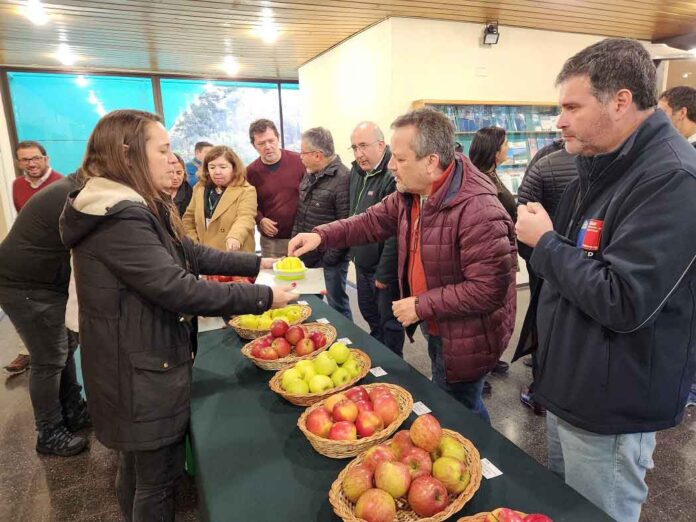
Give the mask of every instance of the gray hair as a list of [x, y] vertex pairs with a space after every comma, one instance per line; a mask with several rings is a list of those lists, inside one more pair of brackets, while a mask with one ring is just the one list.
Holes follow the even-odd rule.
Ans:
[[327, 129], [322, 127], [314, 127], [302, 133], [301, 139], [307, 142], [311, 149], [322, 152], [327, 158], [335, 156], [335, 150], [334, 143], [331, 132]]
[[364, 127], [369, 128], [374, 132], [375, 139], [379, 141], [384, 141], [384, 135], [381, 129], [375, 122], [369, 121], [362, 121], [355, 127], [354, 132], [360, 128], [360, 127]]
[[653, 107], [657, 104], [656, 93], [656, 68], [647, 50], [636, 40], [620, 38], [612, 38], [603, 40], [584, 49], [566, 61], [556, 80], [556, 86], [575, 76], [588, 76], [592, 87], [593, 95], [603, 103], [621, 89], [627, 89], [632, 92], [634, 104], [642, 111]]
[[395, 129], [408, 126], [414, 126], [416, 133], [412, 147], [416, 154], [416, 158], [420, 159], [430, 154], [435, 154], [439, 156], [439, 163], [441, 168], [445, 169], [455, 160], [455, 131], [451, 120], [444, 114], [431, 108], [422, 108], [407, 113], [399, 117], [392, 123], [391, 128]]

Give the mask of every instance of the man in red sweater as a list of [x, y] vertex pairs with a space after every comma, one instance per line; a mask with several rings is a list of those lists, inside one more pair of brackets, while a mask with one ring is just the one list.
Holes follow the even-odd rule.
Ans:
[[[49, 165], [49, 159], [43, 146], [35, 141], [21, 141], [15, 148], [15, 155], [18, 168], [22, 170], [23, 175], [15, 179], [13, 183], [13, 201], [18, 213], [29, 199], [40, 190], [54, 182], [62, 179], [62, 175], [52, 170]], [[19, 352], [16, 358], [4, 368], [7, 373], [11, 375], [21, 374], [28, 369], [30, 362], [30, 354], [24, 350]]]
[[261, 245], [262, 255], [268, 257], [282, 257], [287, 255], [288, 244], [292, 233], [299, 197], [299, 185], [305, 172], [305, 168], [298, 153], [280, 148], [278, 129], [272, 121], [261, 118], [250, 125], [249, 133], [250, 141], [259, 154], [258, 158], [247, 167], [247, 179], [257, 190], [257, 213], [256, 222], [261, 233]]

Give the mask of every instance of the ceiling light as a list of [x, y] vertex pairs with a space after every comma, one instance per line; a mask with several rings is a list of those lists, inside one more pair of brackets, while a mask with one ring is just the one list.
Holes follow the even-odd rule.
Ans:
[[696, 48], [693, 48], [689, 50], [690, 54], [694, 55], [695, 57], [696, 55]]
[[262, 15], [265, 17], [269, 17], [269, 18], [273, 16], [273, 10], [267, 7], [262, 10]]
[[228, 76], [232, 76], [236, 75], [240, 67], [240, 65], [234, 57], [229, 55], [225, 57], [223, 63], [221, 67], [225, 72]]
[[21, 8], [20, 10], [24, 16], [30, 20], [34, 25], [45, 25], [49, 21], [49, 17], [45, 9], [40, 0], [28, 0], [25, 7]]
[[261, 26], [257, 28], [257, 35], [266, 43], [271, 44], [276, 42], [279, 36], [279, 32], [275, 23], [271, 19], [267, 19], [263, 21]]
[[56, 54], [57, 59], [64, 65], [69, 66], [73, 65], [77, 61], [77, 57], [72, 51], [68, 45], [64, 43], [61, 43], [58, 48], [58, 52]]
[[484, 29], [483, 41], [484, 45], [490, 45], [497, 44], [499, 39], [498, 22], [488, 22]]

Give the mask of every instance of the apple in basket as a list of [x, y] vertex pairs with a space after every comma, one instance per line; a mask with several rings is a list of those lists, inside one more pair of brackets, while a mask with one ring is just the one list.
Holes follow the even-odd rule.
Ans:
[[361, 372], [361, 367], [359, 363], [353, 358], [351, 358], [342, 365], [343, 369], [347, 370], [351, 378], [357, 377]]
[[289, 328], [289, 326], [287, 322], [281, 319], [277, 319], [272, 322], [270, 330], [271, 335], [276, 338], [285, 336]]
[[373, 407], [371, 402], [367, 401], [354, 401], [356, 405], [358, 408], [359, 413], [368, 412], [374, 412]]
[[398, 461], [381, 462], [375, 469], [375, 485], [379, 488], [387, 492], [395, 498], [403, 497], [407, 492], [411, 483], [411, 475], [408, 466]]
[[274, 339], [271, 346], [278, 354], [278, 358], [282, 358], [287, 357], [290, 353], [291, 349], [291, 345], [287, 341], [287, 340], [282, 337], [277, 337], [279, 338]]
[[337, 393], [332, 395], [325, 400], [323, 405], [325, 410], [330, 414], [333, 412], [333, 408], [340, 402], [348, 398], [342, 393]]
[[359, 437], [368, 437], [383, 429], [384, 425], [380, 417], [372, 411], [364, 411], [366, 412], [359, 413], [355, 421], [356, 429]]
[[307, 429], [312, 433], [320, 437], [324, 438], [328, 437], [330, 431], [333, 425], [330, 415], [327, 411], [322, 408], [314, 409], [307, 417], [306, 422]]
[[458, 441], [452, 437], [447, 435], [443, 435], [440, 440], [437, 448], [431, 455], [433, 462], [442, 457], [451, 457], [461, 461], [466, 460], [466, 451], [463, 445]]
[[418, 478], [423, 475], [427, 475], [431, 474], [433, 464], [428, 453], [423, 449], [413, 446], [405, 451], [399, 460], [408, 466], [412, 479]]
[[314, 352], [315, 349], [314, 344], [311, 340], [307, 338], [303, 338], [296, 344], [295, 349], [295, 354], [299, 357], [308, 355]]
[[379, 385], [370, 389], [368, 393], [371, 401], [374, 402], [375, 398], [380, 395], [384, 394], [391, 395], [390, 391], [387, 387]]
[[255, 344], [252, 346], [251, 353], [252, 357], [257, 358], [261, 358], [261, 350], [262, 350], [267, 347], [259, 344]]
[[394, 452], [398, 460], [405, 455], [408, 450], [414, 447], [413, 443], [411, 440], [409, 430], [400, 430], [395, 434], [390, 443], [390, 447]]
[[392, 522], [396, 516], [396, 504], [392, 496], [388, 493], [377, 488], [373, 488], [368, 490], [360, 496], [355, 508], [355, 516], [368, 522]]
[[442, 434], [442, 430], [440, 424], [435, 417], [430, 414], [425, 414], [416, 419], [411, 426], [409, 431], [412, 442], [417, 446], [429, 452], [434, 451], [438, 446]]
[[459, 494], [468, 486], [470, 479], [470, 474], [466, 466], [463, 462], [451, 457], [442, 457], [433, 463], [432, 470], [432, 475], [443, 483], [449, 493]]
[[360, 464], [348, 470], [345, 475], [342, 484], [343, 491], [346, 496], [351, 502], [355, 503], [363, 493], [373, 487], [373, 479], [374, 471], [364, 464]]
[[254, 342], [255, 347], [256, 346], [264, 347], [268, 346], [271, 346], [274, 339], [272, 336], [264, 336], [259, 338]]
[[318, 331], [314, 331], [309, 334], [309, 338], [314, 342], [316, 349], [319, 349], [325, 346], [326, 342], [326, 336], [322, 332]]
[[549, 517], [543, 514], [529, 514], [523, 518], [522, 521], [525, 522], [554, 522]]
[[305, 338], [305, 333], [302, 327], [296, 325], [288, 328], [287, 332], [285, 333], [285, 337], [288, 342], [292, 345], [296, 346], [301, 339]]
[[421, 517], [430, 517], [445, 509], [448, 504], [448, 494], [444, 485], [437, 479], [429, 475], [424, 475], [414, 479], [408, 493], [408, 503], [415, 513]]
[[345, 421], [335, 422], [331, 428], [328, 435], [328, 438], [334, 440], [357, 440], [357, 434], [355, 426], [353, 423]]
[[385, 444], [379, 444], [368, 449], [365, 453], [363, 463], [372, 469], [375, 470], [378, 465], [383, 462], [396, 460], [396, 456], [393, 450]]
[[335, 421], [346, 421], [352, 423], [355, 421], [358, 416], [358, 411], [357, 407], [354, 402], [349, 399], [344, 399], [344, 400], [335, 405], [332, 411], [332, 416]]
[[523, 522], [524, 520], [523, 515], [511, 509], [507, 508], [497, 508], [492, 511], [487, 515], [486, 520], [488, 522]]
[[399, 407], [395, 398], [390, 393], [377, 396], [372, 402], [374, 411], [382, 420], [385, 426], [389, 425], [398, 417], [399, 411]]
[[369, 395], [362, 386], [356, 386], [344, 392], [346, 396], [355, 402], [364, 401], [370, 401]]
[[261, 348], [258, 358], [265, 360], [274, 360], [278, 359], [278, 353], [270, 346]]

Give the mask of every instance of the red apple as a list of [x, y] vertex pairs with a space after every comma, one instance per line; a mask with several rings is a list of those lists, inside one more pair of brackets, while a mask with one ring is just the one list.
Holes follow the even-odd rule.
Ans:
[[522, 519], [523, 522], [553, 522], [552, 519], [547, 516], [543, 514], [529, 514]]
[[520, 513], [508, 508], [498, 508], [488, 513], [486, 520], [489, 522], [523, 522], [522, 516]]
[[408, 503], [412, 510], [421, 517], [430, 517], [445, 509], [448, 504], [448, 494], [443, 484], [433, 477], [428, 475], [424, 475], [413, 480], [408, 495]]
[[408, 466], [412, 479], [418, 478], [419, 476], [431, 474], [432, 468], [432, 462], [428, 453], [422, 449], [414, 446], [404, 452], [404, 453], [399, 460]]
[[314, 342], [316, 349], [319, 349], [325, 346], [327, 341], [325, 336], [322, 332], [314, 331], [309, 334], [309, 338]]
[[333, 425], [329, 413], [321, 408], [319, 408], [312, 411], [306, 418], [306, 428], [312, 433], [323, 438], [327, 438]]
[[408, 430], [399, 430], [394, 436], [389, 445], [392, 449], [396, 455], [398, 461], [410, 448], [414, 447], [414, 446], [411, 440], [410, 435]]
[[252, 346], [251, 353], [252, 357], [259, 358], [261, 358], [261, 351], [266, 347], [259, 344], [255, 344]]
[[442, 434], [442, 430], [440, 424], [435, 417], [430, 414], [425, 414], [416, 419], [411, 426], [409, 431], [412, 442], [417, 446], [428, 452], [434, 451], [438, 446]]
[[303, 328], [299, 326], [295, 325], [288, 328], [287, 332], [285, 333], [285, 337], [288, 342], [292, 345], [296, 346], [301, 339], [305, 338], [305, 332]]
[[335, 405], [347, 398], [343, 393], [338, 393], [333, 395], [332, 395], [324, 401], [324, 408], [327, 412], [331, 414]]
[[288, 330], [289, 326], [287, 322], [281, 319], [277, 319], [272, 322], [270, 330], [271, 335], [276, 338], [280, 337], [284, 337]]
[[385, 445], [381, 444], [372, 447], [366, 451], [363, 463], [372, 469], [375, 470], [378, 465], [382, 462], [396, 460], [396, 456], [392, 449]]
[[304, 356], [313, 353], [315, 349], [314, 344], [311, 340], [307, 338], [302, 338], [295, 346], [295, 354], [298, 356]]
[[271, 346], [273, 340], [273, 336], [264, 336], [258, 339], [253, 343], [261, 347]]
[[359, 437], [368, 437], [384, 428], [381, 418], [373, 412], [367, 411], [358, 414], [355, 422], [357, 433]]
[[351, 422], [343, 421], [334, 423], [329, 432], [328, 438], [334, 440], [357, 440], [357, 434], [355, 425]]
[[406, 495], [411, 482], [411, 475], [408, 466], [400, 462], [394, 461], [389, 462], [382, 462], [376, 467], [374, 477], [376, 486], [381, 489], [389, 493], [392, 497], [397, 498]]
[[359, 497], [355, 509], [355, 513], [356, 517], [367, 522], [392, 522], [396, 516], [396, 505], [394, 500], [391, 495], [380, 489], [374, 488], [368, 490]]
[[373, 487], [373, 471], [368, 466], [361, 464], [350, 468], [345, 475], [342, 484], [343, 490], [346, 496], [351, 502], [355, 503], [363, 493]]
[[370, 389], [368, 393], [371, 401], [374, 402], [375, 398], [379, 395], [385, 394], [392, 395], [390, 390], [387, 387], [379, 385], [381, 386], [377, 386], [370, 388]]
[[364, 388], [360, 386], [356, 386], [346, 391], [345, 394], [346, 396], [355, 402], [365, 401], [366, 402], [371, 402], [368, 394]]
[[345, 421], [349, 422], [354, 423], [358, 415], [358, 411], [357, 407], [354, 402], [349, 399], [344, 399], [334, 406], [332, 412], [332, 416], [335, 421]]
[[371, 412], [374, 411], [373, 408], [372, 403], [368, 401], [354, 401], [356, 405], [358, 408], [359, 413], [367, 412]]
[[261, 348], [261, 349], [259, 353], [259, 358], [265, 360], [273, 360], [278, 359], [278, 354], [272, 347], [268, 346]]
[[389, 425], [399, 416], [399, 408], [398, 403], [394, 397], [390, 394], [388, 395], [380, 395], [375, 398], [372, 403], [374, 412], [381, 417], [385, 427]]
[[279, 358], [283, 358], [289, 355], [291, 350], [291, 346], [284, 337], [279, 337], [274, 339], [271, 345], [272, 348], [276, 350]]

